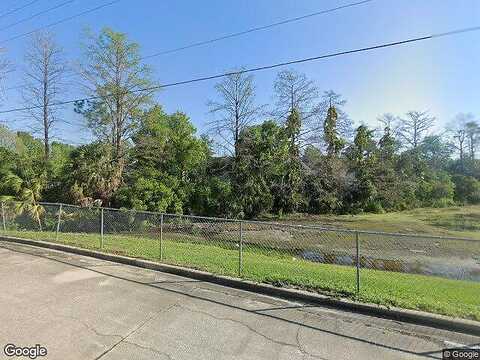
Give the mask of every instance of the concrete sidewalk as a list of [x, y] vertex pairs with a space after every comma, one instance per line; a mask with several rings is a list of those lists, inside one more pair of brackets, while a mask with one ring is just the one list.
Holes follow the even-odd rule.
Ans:
[[18, 346], [32, 346], [39, 344], [48, 349], [47, 359], [243, 359], [394, 359], [441, 358], [441, 348], [480, 345], [480, 338], [325, 308], [291, 302], [177, 276], [81, 256], [12, 243], [0, 243], [0, 359], [7, 358], [3, 353], [4, 346], [10, 342]]

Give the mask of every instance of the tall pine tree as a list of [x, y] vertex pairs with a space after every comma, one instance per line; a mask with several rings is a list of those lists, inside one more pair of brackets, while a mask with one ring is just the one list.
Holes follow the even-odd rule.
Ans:
[[338, 156], [340, 152], [345, 145], [345, 142], [339, 135], [337, 127], [338, 115], [336, 110], [334, 106], [330, 105], [329, 109], [328, 109], [326, 118], [324, 122], [324, 139], [326, 143], [328, 156], [331, 157]]

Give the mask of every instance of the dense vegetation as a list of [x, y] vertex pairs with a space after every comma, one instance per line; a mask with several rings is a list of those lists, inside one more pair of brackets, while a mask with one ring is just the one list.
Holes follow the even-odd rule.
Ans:
[[469, 114], [460, 114], [448, 129], [438, 134], [431, 132], [435, 119], [426, 112], [411, 111], [401, 117], [386, 114], [379, 117], [379, 130], [362, 125], [353, 128], [353, 123], [344, 110], [345, 100], [333, 91], [320, 93], [315, 84], [304, 75], [291, 70], [280, 71], [274, 85], [275, 103], [270, 105], [256, 104], [254, 79], [240, 70], [228, 76], [215, 86], [219, 97], [208, 103], [211, 114], [207, 135], [199, 136], [187, 115], [180, 112], [168, 114], [154, 100], [156, 84], [151, 71], [142, 61], [138, 44], [132, 43], [126, 35], [107, 29], [96, 35], [90, 35], [85, 46], [85, 56], [80, 62], [79, 71], [93, 100], [75, 103], [75, 111], [82, 116], [95, 139], [92, 143], [76, 147], [51, 140], [47, 133], [55, 123], [49, 120], [50, 113], [44, 114], [41, 140], [25, 132], [14, 133], [0, 126], [0, 196], [4, 199], [17, 199], [28, 205], [33, 214], [38, 201], [44, 201], [134, 208], [144, 210], [248, 218], [269, 214], [305, 213], [316, 214], [352, 214], [480, 203], [480, 160], [476, 158], [480, 141], [480, 126]]

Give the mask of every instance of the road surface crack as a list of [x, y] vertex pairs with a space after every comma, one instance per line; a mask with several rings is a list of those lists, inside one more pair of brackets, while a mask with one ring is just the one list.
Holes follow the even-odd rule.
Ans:
[[310, 353], [306, 351], [300, 342], [299, 337], [298, 330], [296, 335], [297, 339], [296, 343], [290, 343], [275, 339], [264, 334], [260, 332], [251, 326], [239, 320], [234, 319], [230, 318], [213, 315], [207, 312], [179, 305], [179, 307], [187, 311], [204, 315], [210, 317], [219, 321], [226, 321], [235, 323], [240, 325], [246, 328], [250, 331], [263, 338], [269, 341], [278, 345], [295, 348], [301, 352], [305, 357], [305, 355], [322, 360], [327, 360], [316, 355]]
[[[95, 335], [103, 337], [114, 337], [121, 338], [122, 336], [118, 334], [107, 334], [99, 332], [98, 330], [84, 321], [79, 319], [73, 318], [75, 317], [69, 317], [72, 319], [78, 321], [86, 328], [90, 331], [94, 333]], [[68, 316], [63, 316], [66, 317]]]
[[79, 323], [83, 326], [88, 330], [94, 333], [95, 335], [103, 337], [117, 337], [121, 339], [122, 335], [116, 334], [108, 334], [99, 332], [97, 329], [90, 325], [85, 321], [79, 318], [72, 316], [55, 313], [49, 306], [48, 309], [55, 317], [65, 318], [66, 319], [72, 320]]
[[198, 313], [215, 319], [219, 321], [226, 321], [236, 323], [248, 329], [252, 332], [262, 337], [271, 342], [284, 346], [289, 346], [296, 347], [296, 345], [292, 343], [285, 342], [271, 338], [255, 329], [249, 325], [242, 322], [242, 321], [234, 319], [223, 317], [216, 316], [204, 311], [188, 308], [190, 307], [180, 306], [182, 305], [178, 306], [183, 309], [194, 313]]
[[172, 305], [156, 313], [141, 323], [126, 335], [121, 337], [121, 339], [93, 360], [98, 360], [100, 359], [110, 352], [116, 347], [127, 339], [132, 335], [143, 328], [147, 324], [151, 321], [159, 316], [159, 315], [169, 311], [173, 308], [177, 306], [176, 302], [175, 304]]
[[141, 349], [147, 350], [158, 354], [166, 357], [170, 360], [173, 360], [173, 357], [167, 353], [163, 352], [161, 352], [158, 350], [152, 347], [140, 345], [140, 344], [127, 340], [123, 340], [123, 342], [127, 344], [132, 345]]
[[[307, 356], [322, 360], [329, 360], [327, 359], [311, 353], [306, 350], [300, 339], [300, 331], [302, 327], [302, 325], [299, 325], [296, 334], [296, 342], [298, 350], [302, 353], [304, 359], [306, 355]], [[304, 315], [304, 321], [307, 316], [308, 315]]]
[[[342, 322], [358, 325], [381, 331], [384, 333], [387, 332], [391, 334], [398, 334], [412, 338], [417, 339], [421, 339], [439, 346], [442, 344], [442, 340], [438, 338], [434, 335], [424, 334], [411, 330], [399, 328], [388, 327], [381, 324], [367, 323], [361, 320], [345, 318], [338, 318], [335, 320]], [[297, 311], [314, 316], [318, 318], [326, 318], [333, 319], [329, 314], [321, 314], [303, 309], [296, 309]], [[390, 321], [394, 324], [400, 327], [406, 324], [401, 322], [395, 321]]]

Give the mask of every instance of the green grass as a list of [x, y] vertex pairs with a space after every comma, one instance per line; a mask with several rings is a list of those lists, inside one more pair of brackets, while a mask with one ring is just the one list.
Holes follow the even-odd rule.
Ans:
[[[286, 253], [263, 250], [247, 245], [244, 252], [242, 277], [249, 280], [283, 286], [300, 288], [336, 296], [348, 297], [360, 301], [420, 310], [457, 317], [472, 319], [480, 321], [480, 283], [452, 280], [442, 278], [366, 269], [361, 269], [361, 290], [359, 295], [355, 295], [355, 267], [316, 263], [294, 258]], [[213, 244], [199, 241], [195, 236], [170, 233], [165, 233], [163, 245], [163, 262], [202, 270], [223, 275], [238, 276], [239, 252], [234, 243]], [[151, 260], [159, 260], [159, 242], [155, 239], [122, 235], [105, 235], [103, 251]], [[59, 242], [80, 247], [99, 250], [100, 238], [97, 234], [80, 234], [62, 233], [59, 237]], [[28, 232], [10, 231], [8, 235], [38, 240], [55, 241], [55, 234], [50, 232]]]
[[297, 214], [289, 215], [281, 218], [271, 217], [265, 218], [268, 220], [275, 220], [289, 223], [312, 224], [358, 230], [392, 232], [415, 234], [421, 234], [472, 238], [480, 240], [480, 205], [473, 205], [471, 206], [464, 206], [441, 208], [424, 208], [406, 211], [377, 214], [341, 215], [319, 215]]

